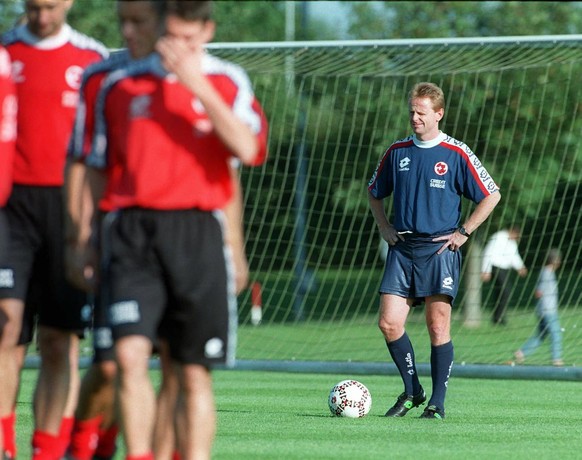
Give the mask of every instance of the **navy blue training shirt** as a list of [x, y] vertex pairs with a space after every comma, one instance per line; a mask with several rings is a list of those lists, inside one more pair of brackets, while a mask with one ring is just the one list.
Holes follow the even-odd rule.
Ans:
[[461, 215], [461, 204], [463, 196], [476, 203], [499, 190], [492, 178], [476, 156], [467, 145], [441, 132], [438, 137], [430, 141], [420, 141], [414, 136], [394, 142], [384, 153], [368, 185], [368, 189], [373, 197], [381, 200], [393, 194], [393, 224], [398, 232], [410, 232], [428, 235], [438, 235], [452, 232], [458, 227]]

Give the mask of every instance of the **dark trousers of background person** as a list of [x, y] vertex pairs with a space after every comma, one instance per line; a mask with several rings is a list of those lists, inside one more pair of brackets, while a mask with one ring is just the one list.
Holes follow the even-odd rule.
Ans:
[[510, 296], [511, 285], [509, 283], [510, 269], [502, 269], [494, 266], [492, 269], [492, 280], [495, 298], [495, 303], [492, 320], [494, 324], [499, 324], [503, 325], [507, 323], [505, 317]]

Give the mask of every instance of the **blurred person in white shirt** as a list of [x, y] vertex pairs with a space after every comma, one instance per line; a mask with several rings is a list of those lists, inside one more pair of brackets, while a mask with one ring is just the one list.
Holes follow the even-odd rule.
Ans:
[[494, 292], [496, 297], [492, 320], [494, 324], [506, 325], [506, 313], [511, 291], [511, 286], [509, 280], [511, 270], [515, 270], [520, 277], [525, 277], [528, 271], [519, 252], [518, 243], [521, 236], [521, 228], [514, 226], [497, 232], [491, 236], [486, 245], [483, 254], [481, 272], [481, 278], [485, 283], [493, 280], [494, 286]]

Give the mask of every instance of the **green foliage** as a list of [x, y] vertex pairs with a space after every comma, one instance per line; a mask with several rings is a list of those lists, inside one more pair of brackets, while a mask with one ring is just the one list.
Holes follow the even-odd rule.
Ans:
[[110, 48], [119, 48], [123, 46], [123, 42], [119, 32], [117, 13], [116, 2], [112, 0], [76, 0], [68, 15], [68, 22], [75, 28], [99, 40]]
[[2, 0], [0, 3], [0, 34], [8, 30], [14, 26], [18, 21], [21, 16], [23, 11], [22, 2], [21, 0]]
[[242, 42], [265, 41], [281, 41], [285, 39], [284, 33], [285, 15], [285, 2], [259, 1], [216, 1], [214, 5], [214, 18], [217, 24], [215, 42]]
[[[418, 79], [434, 79], [445, 89], [448, 104], [443, 129], [472, 148], [501, 187], [503, 200], [487, 224], [494, 228], [518, 221], [535, 235], [567, 228], [574, 242], [582, 238], [580, 224], [571, 211], [580, 207], [579, 183], [582, 179], [582, 152], [577, 133], [582, 132], [579, 102], [582, 98], [577, 79], [580, 73], [578, 51], [565, 48], [555, 61], [549, 61], [543, 48], [533, 53], [524, 46], [521, 59], [509, 58], [501, 46], [498, 53], [480, 54], [479, 50], [448, 55], [449, 47], [442, 46], [424, 52], [417, 46], [388, 52], [379, 48], [359, 55], [346, 49], [343, 56], [325, 49], [314, 55], [290, 77], [284, 67], [289, 56], [266, 49], [245, 54], [234, 48], [223, 54], [247, 68], [270, 123], [270, 157], [266, 168], [242, 170], [246, 202], [245, 223], [249, 237], [248, 248], [254, 270], [288, 268], [294, 263], [288, 247], [295, 235], [296, 216], [292, 205], [301, 186], [307, 210], [308, 263], [336, 266], [375, 265], [369, 241], [374, 235], [374, 225], [369, 212], [365, 187], [382, 152], [393, 141], [409, 134], [405, 93]], [[582, 30], [582, 17], [579, 2], [345, 2], [346, 19], [351, 23], [351, 38], [360, 39], [459, 37], [577, 33]], [[215, 42], [274, 41], [284, 40], [286, 2], [248, 1], [216, 1], [214, 14], [218, 24]], [[121, 46], [114, 0], [76, 0], [69, 17], [71, 25], [115, 48]], [[310, 5], [295, 1], [295, 25], [297, 39], [331, 38], [331, 31], [313, 19], [304, 21]], [[0, 19], [3, 28], [13, 24], [22, 8], [22, 0], [3, 0], [0, 4]], [[304, 186], [300, 181], [299, 170], [304, 167], [309, 176]], [[540, 251], [534, 247], [526, 256], [528, 263]], [[294, 57], [299, 62], [308, 52], [299, 51]], [[305, 164], [298, 161], [300, 151]]]
[[539, 2], [471, 1], [464, 2], [450, 1], [400, 1], [398, 2], [354, 2], [351, 8], [349, 32], [353, 38], [372, 39], [430, 38], [529, 35], [555, 35], [580, 33], [582, 29], [582, 19], [579, 2]]

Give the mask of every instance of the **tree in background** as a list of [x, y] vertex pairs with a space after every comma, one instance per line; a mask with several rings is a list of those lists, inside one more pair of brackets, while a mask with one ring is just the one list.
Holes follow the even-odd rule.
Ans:
[[[552, 211], [558, 203], [565, 210], [579, 208], [582, 161], [578, 140], [561, 135], [567, 122], [582, 127], [582, 121], [573, 115], [565, 115], [570, 108], [552, 112], [544, 101], [531, 99], [526, 110], [517, 110], [518, 85], [529, 86], [547, 80], [544, 100], [578, 100], [577, 85], [556, 69], [542, 67], [525, 77], [517, 70], [507, 70], [500, 88], [492, 88], [483, 80], [471, 94], [471, 101], [460, 100], [459, 80], [442, 81], [450, 95], [451, 113], [458, 113], [460, 119], [470, 121], [484, 116], [482, 124], [459, 123], [447, 118], [444, 128], [449, 134], [467, 140], [503, 187], [505, 197], [520, 197], [505, 200], [499, 212], [492, 216], [493, 225], [501, 226], [511, 219], [532, 222], [527, 227], [533, 235], [555, 233], [555, 228], [564, 228], [570, 236], [581, 239], [579, 225], [569, 217], [572, 213]], [[294, 2], [297, 40], [334, 39], [384, 39], [566, 34], [582, 33], [582, 9], [579, 2], [435, 2], [333, 2], [336, 8], [345, 13], [349, 37], [339, 37], [340, 29], [315, 19], [310, 2]], [[369, 121], [395, 109], [379, 105], [370, 109], [361, 94], [374, 95], [378, 90], [375, 78], [321, 78], [314, 83], [296, 74], [296, 82], [303, 82], [302, 97], [311, 98], [310, 117], [318, 119], [322, 124], [307, 122], [305, 138], [310, 140], [309, 148], [318, 153], [310, 158], [312, 168], [328, 171], [327, 165], [352, 161], [354, 155], [367, 154], [369, 147], [379, 156], [386, 138], [392, 138], [401, 131], [406, 134], [407, 127], [390, 125], [391, 133], [368, 129]], [[256, 42], [285, 40], [286, 2], [252, 1], [216, 1], [214, 13], [219, 24], [214, 42]], [[333, 190], [329, 209], [340, 208], [361, 220], [360, 228], [367, 227], [368, 209], [361, 187], [361, 178], [369, 175], [369, 160], [352, 165], [352, 179], [341, 182], [321, 174], [317, 183], [308, 182], [306, 186], [307, 200], [321, 202], [322, 191]], [[70, 14], [70, 22], [74, 27], [99, 39], [112, 48], [121, 46], [113, 0], [77, 0]], [[256, 75], [256, 86], [271, 113], [285, 113], [285, 122], [277, 131], [277, 150], [282, 153], [291, 149], [296, 135], [290, 128], [296, 115], [291, 108], [300, 106], [266, 75]], [[326, 225], [339, 229], [332, 239], [318, 242], [321, 252], [335, 244], [349, 246], [355, 222], [330, 216]], [[0, 0], [0, 29], [5, 30], [16, 22], [23, 9], [23, 0]], [[545, 155], [543, 146], [558, 145], [563, 151], [574, 152], [566, 158], [570, 165], [561, 164], [561, 159]], [[293, 191], [270, 190], [264, 200], [288, 201]], [[547, 184], [540, 174], [523, 174], [525, 171], [555, 171], [555, 184]], [[512, 146], [517, 142], [532, 154], [518, 158], [512, 157]], [[531, 120], [542, 120], [536, 132], [522, 132], [520, 126], [534, 126]], [[325, 85], [339, 85], [343, 88], [332, 100]], [[507, 109], [503, 124], [491, 111]], [[363, 254], [355, 247], [352, 254], [342, 256], [343, 261]], [[539, 219], [540, 209], [550, 210], [544, 219]], [[331, 130], [314, 132], [323, 124]], [[340, 139], [340, 144], [329, 143], [327, 139]], [[354, 133], [353, 126], [364, 128]], [[286, 163], [276, 163], [286, 170]], [[529, 203], [543, 203], [533, 208]]]
[[582, 9], [579, 2], [538, 2], [470, 1], [463, 2], [451, 1], [401, 1], [399, 2], [345, 2], [351, 4], [348, 30], [351, 38], [358, 39], [442, 38], [490, 36], [582, 34]]
[[2, 0], [0, 3], [0, 33], [2, 33], [13, 27], [17, 23], [23, 12], [22, 0]]

